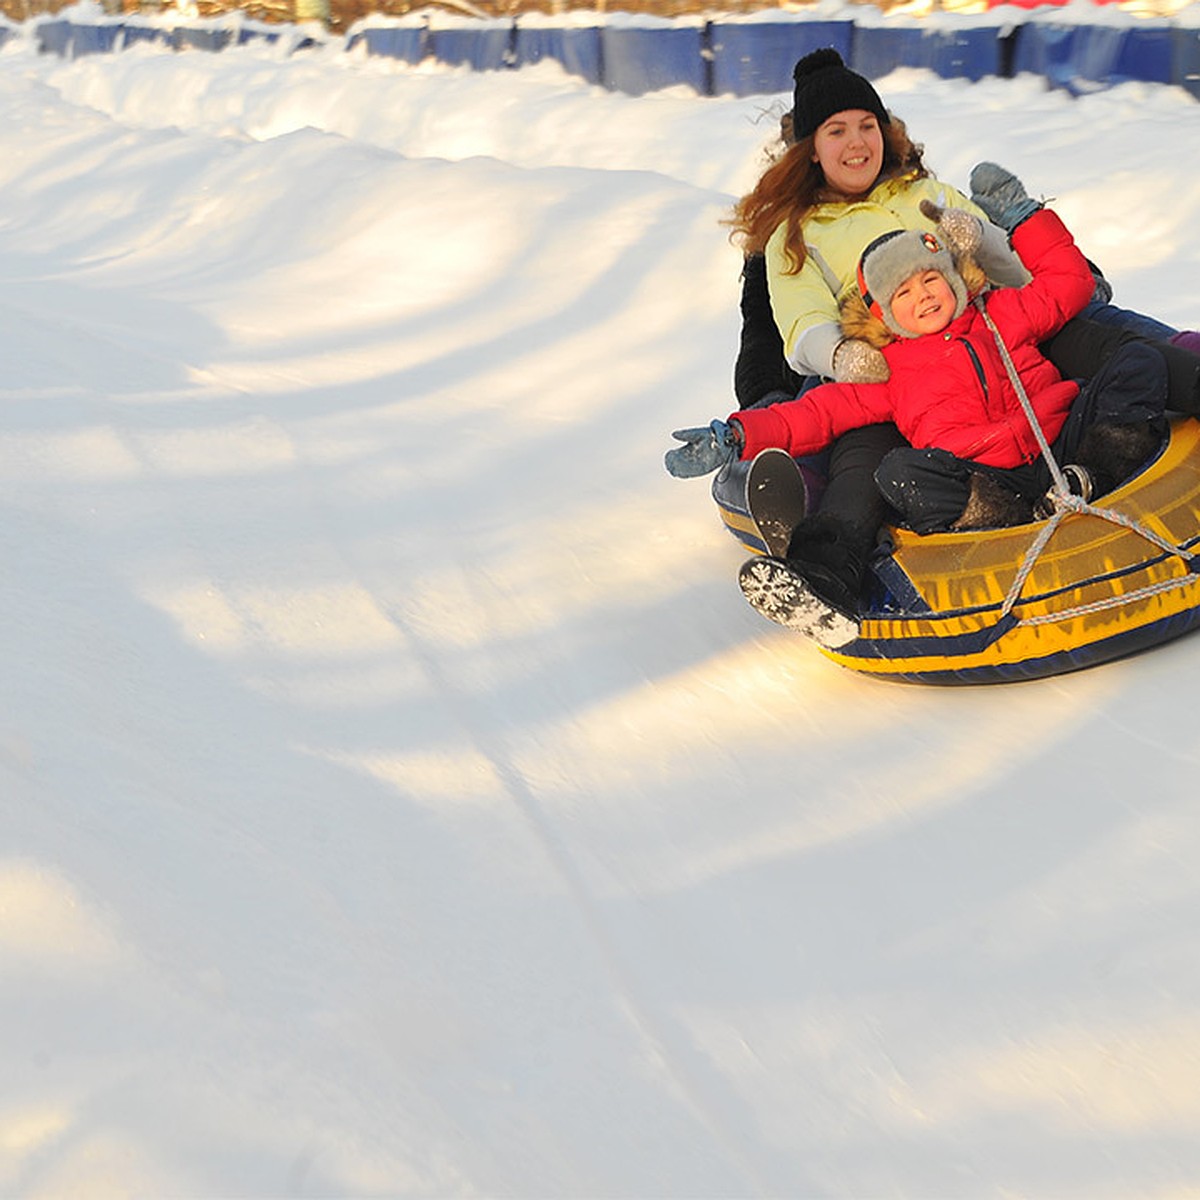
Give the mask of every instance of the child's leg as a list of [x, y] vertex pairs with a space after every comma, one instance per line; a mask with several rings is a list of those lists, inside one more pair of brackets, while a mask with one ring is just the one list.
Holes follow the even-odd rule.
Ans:
[[882, 494], [900, 514], [904, 523], [920, 534], [956, 529], [996, 528], [1025, 522], [1033, 518], [1031, 501], [1021, 494], [1017, 474], [979, 466], [939, 449], [917, 449], [906, 447], [889, 452], [874, 477]]

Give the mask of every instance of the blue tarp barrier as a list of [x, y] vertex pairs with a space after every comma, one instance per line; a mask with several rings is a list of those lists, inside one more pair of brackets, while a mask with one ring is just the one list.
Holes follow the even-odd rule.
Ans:
[[222, 50], [231, 39], [231, 31], [182, 27], [178, 27], [171, 32], [170, 43], [176, 50], [195, 49], [214, 52]]
[[70, 54], [71, 36], [71, 27], [68, 21], [55, 21], [38, 24], [36, 33], [39, 53], [53, 53], [66, 58]]
[[1188, 90], [1194, 96], [1200, 99], [1200, 29], [1189, 29], [1177, 28], [1172, 31], [1172, 82]]
[[123, 26], [116, 24], [111, 24], [92, 26], [84, 26], [72, 24], [70, 33], [71, 53], [74, 57], [88, 54], [112, 52], [120, 42]]
[[352, 38], [347, 48], [352, 48], [360, 41], [365, 42], [368, 55], [388, 57], [411, 63], [419, 63], [426, 55], [426, 31], [424, 26], [374, 28], [366, 30]]
[[514, 66], [532, 65], [546, 58], [559, 62], [568, 73], [581, 77], [591, 84], [600, 84], [603, 79], [603, 64], [600, 29], [596, 27], [564, 28], [523, 27], [518, 23], [513, 44]]
[[511, 25], [498, 25], [494, 27], [432, 29], [428, 35], [433, 56], [440, 62], [452, 65], [468, 65], [475, 70], [498, 70], [510, 65], [512, 30]]
[[[375, 28], [354, 35], [346, 48], [365, 41], [369, 53], [416, 63], [431, 53], [442, 62], [486, 71], [553, 58], [572, 74], [631, 96], [682, 84], [701, 94], [768, 95], [791, 92], [791, 68], [799, 56], [830, 44], [867, 77], [878, 78], [899, 66], [926, 67], [946, 78], [978, 79], [1030, 71], [1076, 94], [1127, 81], [1176, 84], [1200, 99], [1200, 30], [1145, 23], [1130, 27], [1061, 25], [1032, 20], [1008, 34], [990, 26], [933, 30], [872, 26], [856, 28], [851, 21], [783, 22], [559, 28], [527, 28], [501, 22], [431, 30], [423, 26]], [[109, 51], [146, 40], [211, 51], [221, 51], [235, 36], [234, 31], [111, 24], [80, 25], [61, 19], [36, 23], [35, 35], [39, 51], [66, 57]], [[278, 40], [278, 32], [241, 30], [235, 34], [239, 44], [255, 38]], [[0, 28], [0, 45], [9, 32]]]
[[271, 44], [276, 43], [280, 36], [279, 32], [255, 30], [242, 28], [238, 30], [237, 45], [243, 45], [253, 41], [264, 40]]
[[601, 31], [605, 84], [608, 89], [635, 96], [670, 86], [688, 85], [701, 94], [708, 94], [708, 67], [702, 52], [704, 33], [700, 27], [655, 27], [641, 28], [604, 26]]
[[1014, 73], [1028, 72], [1044, 76], [1051, 84], [1077, 93], [1131, 81], [1167, 83], [1172, 81], [1173, 42], [1170, 28], [1164, 25], [1139, 28], [1125, 28], [1106, 26], [1059, 26], [1030, 21], [1018, 30], [1013, 65]]
[[877, 79], [902, 66], [930, 69], [943, 78], [963, 78], [976, 82], [988, 75], [1001, 75], [1002, 52], [1000, 27], [924, 30], [917, 28], [868, 26], [856, 28], [852, 61], [853, 68], [871, 79]]
[[124, 30], [123, 46], [128, 46], [140, 42], [169, 42], [169, 31], [156, 27], [132, 25], [125, 25]]
[[799, 58], [816, 49], [832, 45], [848, 63], [851, 59], [854, 28], [852, 21], [813, 21], [809, 22], [712, 24], [710, 31], [710, 46], [712, 58], [712, 89], [714, 94], [731, 94], [735, 96], [764, 95], [793, 91], [792, 69]]

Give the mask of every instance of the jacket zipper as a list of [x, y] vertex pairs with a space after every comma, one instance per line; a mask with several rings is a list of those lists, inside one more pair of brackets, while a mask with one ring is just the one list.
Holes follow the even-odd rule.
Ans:
[[982, 389], [985, 405], [989, 398], [989, 390], [983, 366], [973, 345], [964, 338], [959, 338], [970, 357]]

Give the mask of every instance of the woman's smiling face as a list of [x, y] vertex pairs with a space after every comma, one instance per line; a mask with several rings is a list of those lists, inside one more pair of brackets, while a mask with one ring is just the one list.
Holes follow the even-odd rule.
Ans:
[[813, 160], [820, 165], [828, 187], [833, 191], [848, 198], [864, 194], [873, 186], [883, 164], [884, 142], [879, 120], [875, 114], [866, 110], [852, 109], [836, 113], [821, 124], [815, 133]]

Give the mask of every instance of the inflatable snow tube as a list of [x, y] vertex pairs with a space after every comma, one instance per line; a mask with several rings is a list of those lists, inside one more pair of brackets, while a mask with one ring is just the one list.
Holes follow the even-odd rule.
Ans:
[[[847, 645], [820, 651], [841, 666], [881, 678], [932, 684], [972, 684], [1029, 680], [1094, 666], [1165, 642], [1200, 626], [1200, 562], [1168, 551], [1133, 529], [1092, 514], [1072, 512], [1063, 518], [1031, 565], [1015, 599], [1009, 594], [1045, 522], [994, 530], [919, 536], [905, 529], [891, 529], [891, 551], [874, 560], [867, 581], [859, 638]], [[1137, 523], [1188, 553], [1200, 553], [1200, 420], [1175, 420], [1165, 449], [1142, 473], [1096, 503]], [[763, 553], [733, 503], [723, 503], [715, 481], [712, 489], [726, 527], [749, 549]]]

